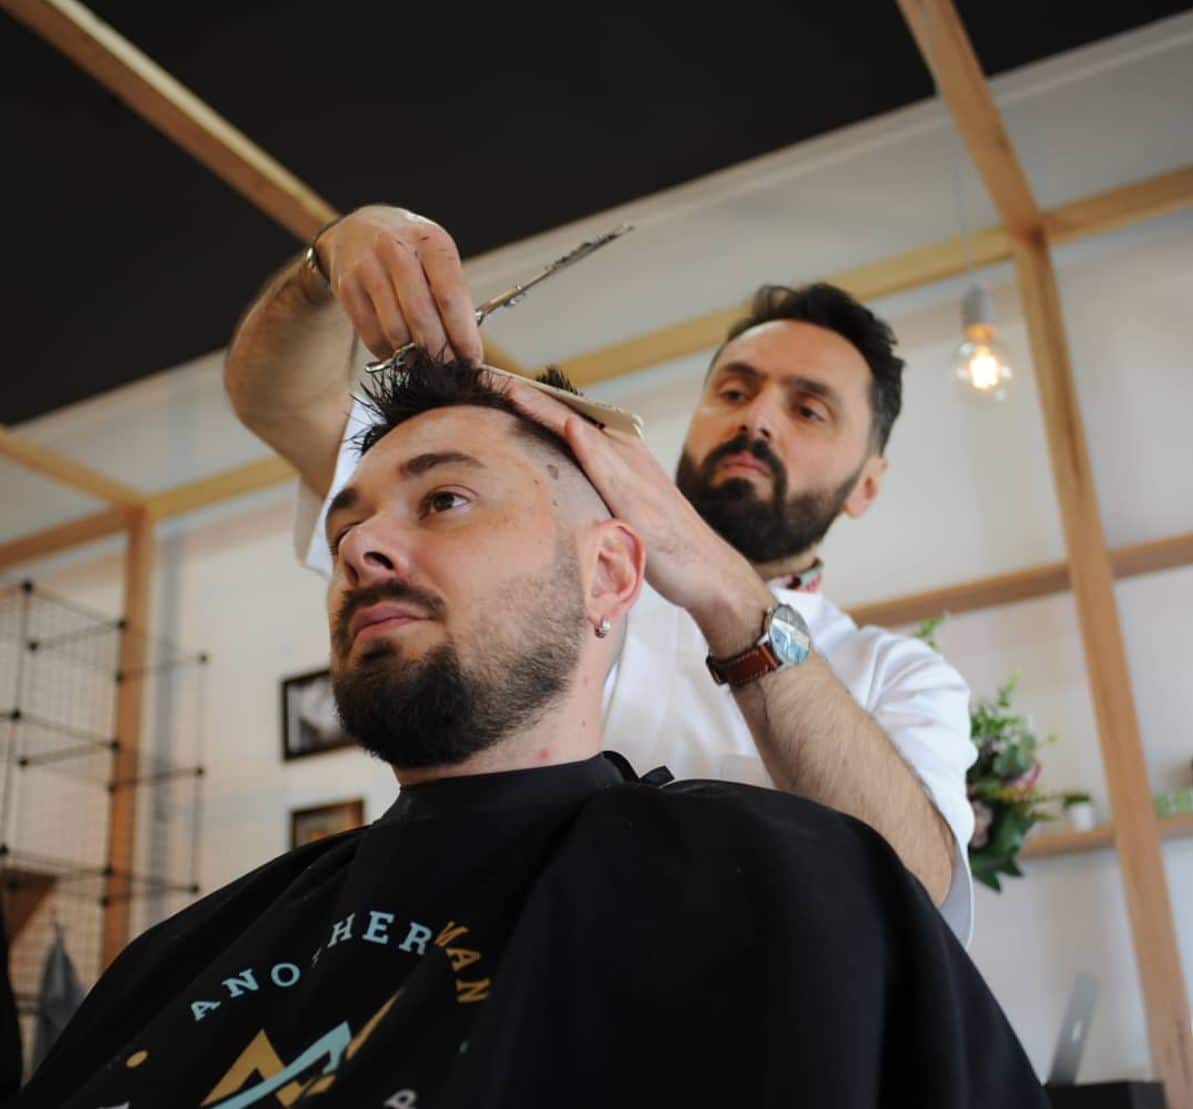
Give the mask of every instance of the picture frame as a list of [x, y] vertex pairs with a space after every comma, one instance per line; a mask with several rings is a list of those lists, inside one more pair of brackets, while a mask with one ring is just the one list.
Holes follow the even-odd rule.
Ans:
[[329, 669], [325, 668], [283, 678], [281, 685], [282, 755], [284, 762], [345, 748], [356, 746], [356, 741], [344, 731], [335, 708]]
[[290, 848], [294, 849], [330, 836], [362, 826], [365, 822], [365, 803], [363, 798], [353, 798], [290, 811]]

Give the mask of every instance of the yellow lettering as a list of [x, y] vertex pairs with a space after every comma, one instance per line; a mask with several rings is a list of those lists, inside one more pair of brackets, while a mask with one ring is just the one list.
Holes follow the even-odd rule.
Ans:
[[488, 998], [492, 980], [487, 978], [474, 982], [456, 981], [457, 995], [457, 1002], [461, 1004], [482, 1001]]
[[446, 954], [452, 966], [453, 971], [458, 972], [467, 966], [480, 960], [481, 956], [479, 952], [469, 949], [453, 947], [446, 949]]
[[439, 935], [433, 942], [438, 946], [443, 947], [468, 931], [466, 926], [457, 924], [453, 921], [449, 921], [444, 927]]

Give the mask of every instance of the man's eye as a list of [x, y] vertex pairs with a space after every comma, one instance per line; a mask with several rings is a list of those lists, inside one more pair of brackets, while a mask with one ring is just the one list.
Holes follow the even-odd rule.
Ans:
[[347, 535], [350, 527], [342, 530], [333, 536], [329, 543], [329, 550], [333, 560], [338, 553], [339, 548], [343, 540]]
[[742, 390], [734, 388], [729, 388], [721, 391], [721, 398], [734, 403], [745, 398], [745, 394]]
[[441, 490], [428, 494], [421, 503], [421, 515], [437, 514], [445, 512], [468, 503], [468, 499], [461, 494], [450, 490]]

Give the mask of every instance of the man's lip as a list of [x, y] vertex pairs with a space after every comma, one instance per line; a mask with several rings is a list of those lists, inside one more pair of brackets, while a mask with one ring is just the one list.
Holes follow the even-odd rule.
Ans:
[[363, 609], [354, 615], [349, 625], [349, 638], [353, 642], [361, 632], [371, 626], [394, 621], [408, 622], [428, 618], [422, 610], [406, 605], [391, 603], [380, 603]]
[[742, 453], [737, 453], [726, 457], [720, 463], [721, 468], [737, 467], [754, 471], [768, 477], [772, 476], [769, 468], [763, 462], [751, 455]]

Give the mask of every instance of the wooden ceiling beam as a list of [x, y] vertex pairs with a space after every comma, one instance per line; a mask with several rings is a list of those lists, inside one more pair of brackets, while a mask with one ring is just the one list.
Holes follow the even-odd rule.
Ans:
[[328, 203], [85, 6], [72, 0], [0, 0], [5, 10], [52, 44], [137, 113], [301, 240], [307, 241], [337, 214]]
[[1193, 1027], [1157, 823], [1113, 581], [1112, 560], [1107, 550], [1064, 325], [1061, 301], [1047, 241], [1042, 233], [1014, 240], [1015, 261], [1068, 558], [1069, 577], [1082, 638], [1091, 695], [1113, 817], [1115, 837], [1141, 987], [1153, 1065], [1164, 1084], [1169, 1105], [1193, 1105]]
[[111, 504], [126, 507], [135, 507], [144, 503], [144, 496], [134, 488], [100, 473], [74, 460], [30, 440], [4, 427], [0, 427], [0, 457], [5, 457], [32, 471], [71, 487], [80, 492]]
[[146, 505], [151, 519], [160, 520], [184, 514], [292, 480], [296, 475], [294, 469], [281, 457], [274, 455], [260, 460], [226, 470], [205, 478], [166, 490], [148, 497]]
[[110, 508], [103, 511], [4, 542], [0, 544], [0, 571], [39, 559], [120, 533], [126, 528], [129, 510], [122, 508]]
[[945, 102], [1009, 234], [1024, 235], [1039, 231], [1043, 218], [1026, 175], [1014, 149], [966, 31], [951, 0], [898, 0], [898, 5]]
[[[303, 182], [86, 7], [73, 0], [0, 0], [1, 7], [57, 48], [146, 120], [303, 242], [309, 242], [320, 229], [340, 214]], [[495, 344], [485, 342], [486, 360], [515, 372], [525, 372], [515, 359]]]
[[[1061, 593], [1070, 589], [1068, 565], [1064, 562], [1052, 562], [960, 583], [951, 586], [904, 595], [852, 607], [849, 614], [860, 625], [871, 624], [886, 627], [906, 626], [943, 614], [958, 615]], [[1119, 580], [1193, 564], [1193, 532], [1122, 547], [1109, 551], [1113, 576]]]
[[[1057, 244], [1069, 242], [1168, 214], [1193, 204], [1193, 166], [1186, 167], [1068, 203], [1044, 213], [1044, 223], [1050, 239]], [[746, 308], [740, 303], [561, 361], [559, 365], [578, 386], [589, 385], [712, 348], [720, 344], [727, 328]], [[968, 265], [965, 239], [957, 236], [871, 263], [838, 272], [823, 278], [866, 302], [964, 274]], [[984, 228], [970, 236], [968, 253], [974, 267], [980, 268], [1011, 260], [1011, 238], [1001, 226]]]

